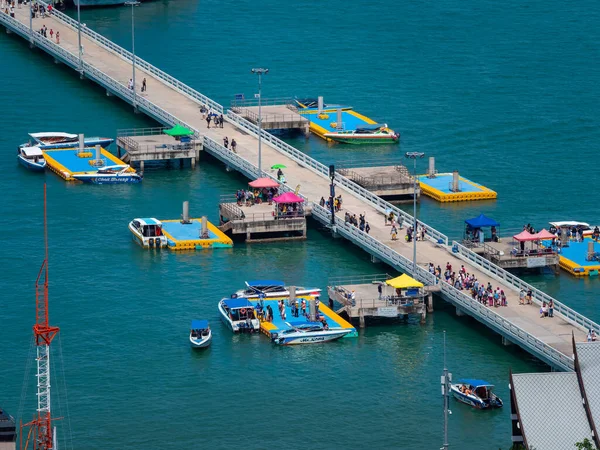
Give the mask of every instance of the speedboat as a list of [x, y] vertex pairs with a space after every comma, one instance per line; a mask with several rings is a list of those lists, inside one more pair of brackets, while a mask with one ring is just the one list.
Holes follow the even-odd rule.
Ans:
[[[266, 298], [264, 299], [283, 298], [287, 298], [290, 294], [289, 287], [285, 286], [284, 282], [277, 280], [255, 280], [245, 282], [247, 288], [237, 291], [235, 295], [251, 299]], [[296, 297], [307, 296], [312, 296], [318, 298], [320, 295], [321, 289], [315, 288], [296, 287]]]
[[96, 171], [91, 172], [75, 173], [71, 176], [75, 179], [85, 183], [100, 184], [114, 184], [135, 183], [139, 183], [142, 181], [143, 177], [135, 172], [129, 165], [114, 165], [100, 168]]
[[249, 302], [247, 298], [227, 298], [221, 300], [218, 305], [218, 309], [222, 320], [234, 333], [252, 333], [260, 331], [260, 323], [255, 314], [253, 305]]
[[211, 345], [212, 338], [212, 333], [207, 320], [192, 320], [189, 340], [193, 348], [205, 348]]
[[272, 342], [278, 345], [286, 345], [309, 344], [321, 343], [340, 339], [352, 331], [352, 329], [330, 328], [325, 328], [321, 322], [285, 322], [290, 328], [270, 335]]
[[44, 171], [46, 164], [42, 150], [39, 147], [36, 146], [32, 147], [19, 147], [17, 156], [19, 163], [28, 169], [34, 171]]
[[492, 392], [494, 386], [491, 384], [483, 380], [471, 379], [464, 379], [459, 381], [459, 383], [451, 385], [451, 392], [456, 399], [477, 409], [486, 409], [501, 408], [503, 405], [503, 401]]
[[567, 229], [570, 231], [576, 229], [578, 233], [580, 229], [583, 231], [583, 236], [586, 237], [591, 236], [594, 232], [593, 228], [588, 223], [575, 221], [561, 221], [557, 222], [549, 222], [550, 227], [549, 231], [555, 234], [561, 229]]
[[[25, 147], [30, 146], [34, 143], [43, 150], [47, 149], [70, 148], [79, 147], [79, 136], [76, 134], [61, 132], [40, 132], [38, 133], [29, 133], [29, 136], [34, 140], [20, 146]], [[115, 140], [111, 138], [95, 137], [84, 138], [84, 147], [93, 147], [100, 144], [103, 148], [108, 146]]]
[[158, 220], [154, 218], [135, 218], [129, 224], [129, 229], [133, 235], [135, 240], [144, 248], [161, 248], [166, 247], [168, 243], [167, 238], [162, 231], [162, 223]]
[[371, 125], [364, 125], [353, 130], [345, 130], [325, 133], [324, 137], [340, 143], [353, 144], [372, 144], [376, 143], [381, 144], [391, 144], [399, 142], [400, 134], [395, 132], [388, 127], [387, 124], [373, 124]]
[[[295, 105], [301, 113], [305, 112], [318, 111], [318, 98], [303, 98], [301, 99], [294, 99]], [[323, 107], [322, 112], [334, 112], [340, 109], [344, 111], [353, 109], [351, 106], [334, 104], [324, 104]]]

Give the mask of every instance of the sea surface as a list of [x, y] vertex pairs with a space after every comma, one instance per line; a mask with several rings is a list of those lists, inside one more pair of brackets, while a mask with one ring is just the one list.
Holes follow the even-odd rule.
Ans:
[[[426, 323], [368, 327], [356, 338], [321, 346], [275, 348], [262, 336], [234, 336], [219, 322], [216, 303], [251, 278], [281, 278], [292, 284], [326, 287], [330, 277], [391, 272], [386, 266], [372, 264], [367, 254], [348, 243], [333, 239], [312, 222], [306, 242], [243, 245], [207, 253], [144, 252], [132, 241], [126, 225], [134, 217], [178, 218], [183, 200], [190, 200], [192, 215], [206, 215], [217, 223], [219, 196], [244, 187], [246, 180], [204, 154], [199, 168], [150, 167], [141, 186], [88, 186], [67, 184], [51, 173], [32, 174], [16, 164], [15, 149], [33, 131], [66, 131], [115, 137], [117, 129], [156, 125], [129, 107], [20, 40], [1, 32], [0, 39], [2, 126], [0, 136], [0, 405], [26, 422], [35, 411], [35, 361], [28, 363], [35, 312], [34, 283], [43, 253], [43, 182], [47, 182], [50, 268], [50, 318], [62, 331], [53, 344], [53, 406], [62, 449], [311, 448], [439, 449], [443, 440], [443, 413], [439, 382], [443, 367], [443, 334], [447, 336], [447, 364], [454, 377], [483, 377], [497, 385], [497, 393], [509, 404], [508, 373], [549, 370], [516, 347], [503, 347], [499, 337], [438, 300]], [[405, 151], [420, 151], [436, 158], [438, 171], [455, 171], [498, 192], [498, 201], [442, 205], [424, 198], [418, 209], [419, 217], [453, 238], [461, 238], [464, 220], [483, 212], [501, 222], [501, 230], [516, 230], [529, 222], [538, 229], [555, 220], [580, 220], [599, 224], [597, 194], [600, 127], [599, 3], [592, 1], [491, 1], [384, 2], [183, 0], [147, 2], [136, 8], [136, 54], [225, 105], [239, 92], [253, 98], [258, 81], [249, 70], [260, 65], [271, 69], [263, 81], [263, 97], [324, 95], [326, 102], [352, 104], [356, 110], [401, 132], [401, 146], [359, 147], [327, 146], [316, 137], [287, 139], [324, 164], [379, 160], [403, 164]], [[466, 450], [507, 449], [510, 445], [510, 409], [481, 412], [453, 402], [448, 434], [451, 447]], [[526, 276], [530, 282], [598, 322], [600, 318], [596, 303], [600, 280], [577, 280], [563, 273]], [[82, 11], [82, 22], [124, 46], [131, 47], [131, 10], [127, 6]], [[190, 350], [186, 337], [192, 318], [210, 319], [214, 332], [213, 346], [203, 353]], [[417, 170], [426, 171], [425, 159]]]

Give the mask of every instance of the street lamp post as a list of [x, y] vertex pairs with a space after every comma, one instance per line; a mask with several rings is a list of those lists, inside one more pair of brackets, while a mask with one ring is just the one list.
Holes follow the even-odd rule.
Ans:
[[80, 6], [81, 0], [76, 0], [77, 2], [77, 10], [78, 32], [78, 42], [79, 54], [78, 52], [79, 58], [79, 68], [80, 76], [83, 76], [83, 66], [82, 55], [83, 57], [81, 38], [81, 27], [80, 10]]
[[136, 89], [135, 66], [136, 59], [135, 52], [135, 43], [134, 12], [134, 7], [139, 5], [141, 3], [138, 1], [128, 1], [124, 3], [127, 6], [131, 6], [131, 16], [132, 24], [131, 28], [132, 34], [132, 66], [133, 98], [133, 105], [135, 110], [136, 104]]
[[30, 43], [30, 47], [33, 48], [33, 30], [32, 26], [33, 12], [33, 0], [30, 0], [29, 3], [30, 7], [29, 16], [29, 23]]
[[262, 96], [261, 92], [262, 82], [262, 75], [268, 73], [270, 69], [262, 68], [252, 68], [251, 72], [258, 75], [258, 83], [259, 89], [258, 98], [259, 96], [258, 105], [259, 109], [258, 118], [258, 165], [259, 177], [263, 176], [262, 175], [262, 164], [261, 141], [262, 125], [261, 106]]
[[416, 257], [417, 250], [416, 244], [417, 222], [416, 210], [417, 194], [417, 182], [416, 165], [417, 159], [423, 158], [425, 155], [425, 153], [419, 152], [406, 152], [405, 154], [406, 158], [414, 160], [414, 170], [413, 174], [414, 178], [414, 187], [413, 210], [413, 217], [414, 221], [413, 230], [413, 276], [416, 276], [417, 256]]

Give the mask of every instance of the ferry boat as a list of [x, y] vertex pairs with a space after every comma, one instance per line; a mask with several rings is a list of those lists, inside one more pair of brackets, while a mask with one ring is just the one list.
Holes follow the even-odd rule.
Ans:
[[325, 133], [324, 137], [340, 143], [353, 144], [393, 144], [399, 142], [400, 134], [395, 132], [388, 127], [387, 124], [374, 124], [370, 125], [364, 125], [353, 130], [345, 130]]
[[[68, 148], [74, 148], [79, 146], [79, 136], [76, 134], [61, 132], [41, 132], [37, 133], [29, 133], [29, 136], [33, 139], [29, 143], [23, 144], [19, 147], [25, 147], [34, 145], [39, 147], [43, 150], [49, 149]], [[84, 138], [84, 147], [93, 147], [100, 144], [103, 148], [108, 146], [115, 140], [111, 138], [95, 137]]]
[[135, 218], [130, 222], [128, 227], [137, 242], [144, 248], [161, 248], [166, 247], [168, 243], [167, 238], [162, 231], [162, 223], [158, 220], [154, 218]]
[[209, 324], [207, 320], [192, 320], [190, 334], [189, 338], [192, 348], [205, 348], [211, 345], [212, 338], [212, 332], [210, 328]]
[[72, 177], [77, 180], [85, 183], [100, 184], [113, 184], [140, 183], [143, 179], [143, 177], [135, 172], [129, 165], [114, 165], [100, 168], [96, 171], [92, 172], [74, 173], [73, 172]]
[[255, 314], [253, 305], [249, 302], [247, 298], [227, 298], [221, 300], [218, 305], [218, 309], [222, 320], [234, 333], [252, 333], [260, 331], [260, 323]]
[[326, 329], [321, 322], [285, 322], [290, 328], [271, 335], [272, 342], [278, 345], [289, 345], [308, 344], [323, 343], [339, 339], [350, 333], [353, 329], [330, 328]]
[[28, 169], [34, 171], [44, 171], [46, 164], [42, 150], [38, 147], [34, 146], [35, 147], [19, 147], [17, 156], [19, 163]]
[[493, 385], [483, 380], [473, 379], [464, 379], [459, 381], [459, 383], [451, 385], [451, 392], [456, 399], [477, 409], [486, 409], [501, 408], [503, 405], [503, 401], [492, 392], [494, 387]]
[[[284, 282], [277, 280], [254, 280], [245, 282], [247, 288], [240, 290], [238, 290], [235, 295], [251, 299], [266, 298], [264, 299], [283, 298], [287, 298], [290, 294], [289, 287], [286, 287]], [[312, 296], [318, 299], [322, 289], [313, 288], [296, 287], [296, 291], [295, 295], [298, 297], [305, 296]]]

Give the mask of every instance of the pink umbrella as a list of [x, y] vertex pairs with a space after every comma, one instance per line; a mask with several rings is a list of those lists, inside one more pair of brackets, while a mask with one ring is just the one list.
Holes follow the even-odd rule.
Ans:
[[269, 178], [263, 177], [264, 178], [259, 178], [249, 183], [249, 186], [255, 188], [269, 188], [278, 187], [279, 183], [276, 181]]
[[300, 203], [305, 202], [303, 198], [291, 192], [287, 192], [274, 198], [272, 199], [277, 203]]
[[537, 238], [535, 239], [543, 240], [550, 239], [554, 239], [556, 236], [545, 229], [542, 229], [542, 230], [534, 235]]

